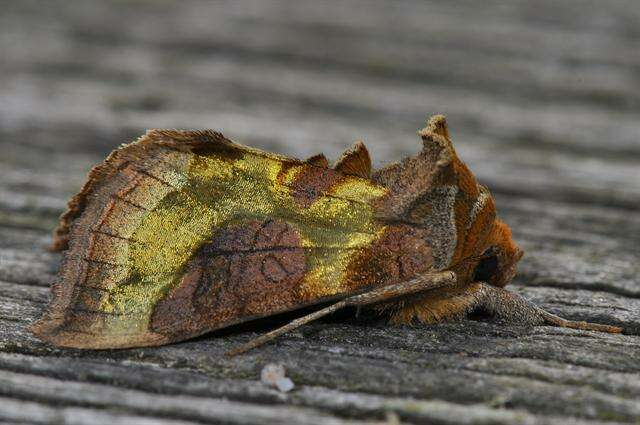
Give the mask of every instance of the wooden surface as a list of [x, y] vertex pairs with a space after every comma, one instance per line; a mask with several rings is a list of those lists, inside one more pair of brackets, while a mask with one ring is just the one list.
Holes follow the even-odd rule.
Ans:
[[[127, 1], [20, 1], [0, 1], [0, 423], [110, 424], [267, 423], [340, 424], [374, 421], [447, 424], [640, 423], [640, 4], [636, 1], [397, 1]], [[95, 352], [56, 349], [38, 341], [25, 329], [41, 314], [61, 256], [45, 251], [54, 225], [68, 198], [78, 190], [88, 169], [116, 146], [153, 127], [214, 128], [245, 144], [302, 157], [322, 151], [334, 157], [356, 139], [365, 139], [378, 166], [419, 149], [415, 132], [432, 113], [447, 114], [458, 153], [496, 194], [499, 211], [527, 253], [512, 288], [558, 315], [624, 326], [624, 336], [545, 327], [525, 328], [478, 321], [409, 328], [353, 318], [352, 311], [310, 326], [236, 359], [221, 358], [222, 352], [288, 319], [280, 318], [161, 348]], [[297, 387], [285, 395], [260, 383], [260, 369], [269, 362], [282, 362]]]

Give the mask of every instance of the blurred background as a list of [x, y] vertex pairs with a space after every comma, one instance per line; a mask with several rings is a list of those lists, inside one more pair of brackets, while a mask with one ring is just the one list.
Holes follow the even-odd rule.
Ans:
[[420, 148], [416, 133], [430, 114], [446, 113], [457, 150], [484, 182], [499, 192], [545, 193], [547, 198], [592, 201], [594, 186], [601, 201], [627, 207], [636, 206], [640, 192], [640, 5], [634, 1], [462, 1], [226, 1], [0, 1], [0, 134], [3, 186], [31, 182], [19, 194], [27, 197], [32, 186], [42, 186], [52, 193], [52, 209], [62, 208], [60, 202], [79, 187], [88, 168], [118, 144], [132, 140], [149, 128], [214, 128], [239, 142], [300, 157], [322, 152], [334, 158], [356, 139], [364, 139], [377, 165], [396, 160]]

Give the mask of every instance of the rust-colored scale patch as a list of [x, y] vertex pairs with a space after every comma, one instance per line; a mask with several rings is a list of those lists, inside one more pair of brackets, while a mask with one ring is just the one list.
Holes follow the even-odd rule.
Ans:
[[331, 170], [313, 166], [300, 168], [292, 182], [288, 186], [294, 200], [299, 204], [301, 208], [307, 208], [327, 192], [330, 192], [331, 187], [340, 181], [343, 177], [341, 174]]
[[474, 176], [465, 164], [457, 157], [457, 156], [452, 163], [456, 178], [456, 184], [458, 191], [454, 207], [457, 238], [457, 242], [455, 252], [452, 260], [452, 264], [458, 264], [458, 262], [465, 260], [474, 253], [473, 249], [478, 248], [479, 242], [482, 242], [491, 227], [491, 223], [495, 217], [495, 206], [491, 197], [487, 192], [487, 197], [484, 204], [479, 211], [473, 211], [476, 207], [476, 203], [480, 201], [482, 194], [478, 184]]
[[492, 198], [488, 197], [484, 205], [477, 213], [474, 218], [474, 221], [470, 223], [467, 233], [463, 255], [466, 258], [471, 256], [475, 253], [480, 251], [483, 247], [487, 245], [486, 241], [489, 234], [492, 230], [492, 226], [496, 218], [496, 211], [495, 204]]
[[329, 166], [329, 162], [325, 155], [321, 153], [312, 156], [306, 159], [306, 163], [314, 166], [324, 168], [328, 168]]
[[433, 259], [431, 248], [428, 243], [427, 230], [407, 225], [388, 225], [382, 232], [381, 236], [354, 258], [349, 265], [345, 274], [344, 288], [350, 290], [354, 290], [359, 287], [374, 285], [382, 285], [411, 278], [417, 274], [428, 270], [432, 267]]
[[335, 164], [333, 168], [337, 171], [344, 174], [357, 176], [363, 178], [369, 178], [371, 173], [372, 168], [370, 155], [366, 147], [363, 142], [357, 140], [351, 148], [344, 152]]
[[498, 256], [498, 260], [503, 266], [502, 272], [492, 278], [489, 283], [495, 286], [503, 287], [513, 279], [517, 271], [516, 266], [518, 261], [520, 260], [524, 253], [515, 243], [512, 238], [512, 233], [508, 225], [503, 222], [499, 219], [495, 219], [492, 223], [490, 228], [490, 232], [487, 238], [486, 245], [500, 247], [500, 253]]
[[469, 169], [464, 162], [462, 162], [456, 155], [452, 163], [453, 167], [457, 180], [457, 185], [461, 191], [467, 194], [470, 199], [476, 199], [480, 194], [477, 182], [475, 177]]

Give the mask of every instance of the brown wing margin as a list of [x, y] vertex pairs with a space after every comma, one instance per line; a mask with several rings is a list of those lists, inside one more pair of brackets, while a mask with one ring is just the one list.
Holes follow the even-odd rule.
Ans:
[[81, 321], [89, 318], [90, 312], [78, 307], [98, 302], [100, 292], [104, 292], [105, 288], [101, 286], [88, 286], [86, 282], [88, 274], [95, 265], [89, 262], [100, 263], [100, 261], [86, 258], [91, 251], [96, 236], [93, 227], [95, 220], [105, 211], [110, 196], [116, 194], [128, 184], [127, 167], [133, 165], [142, 166], [159, 160], [157, 152], [165, 147], [172, 150], [189, 151], [197, 149], [242, 150], [243, 147], [232, 142], [216, 131], [150, 130], [134, 142], [123, 145], [111, 153], [105, 160], [90, 171], [86, 182], [80, 191], [69, 201], [67, 211], [62, 214], [59, 225], [55, 231], [52, 249], [59, 251], [65, 251], [58, 276], [51, 288], [52, 299], [42, 318], [30, 329], [38, 336], [59, 345], [64, 341], [63, 332], [69, 316], [76, 315], [75, 321]]
[[50, 250], [55, 251], [62, 251], [68, 248], [69, 233], [72, 224], [85, 210], [89, 194], [93, 192], [100, 183], [117, 173], [124, 165], [133, 159], [144, 157], [150, 145], [154, 144], [171, 146], [182, 150], [188, 147], [192, 147], [203, 142], [214, 143], [220, 143], [224, 145], [241, 147], [225, 137], [220, 133], [210, 130], [195, 131], [161, 130], [152, 129], [132, 143], [125, 144], [113, 151], [102, 163], [95, 166], [89, 172], [85, 183], [79, 192], [71, 198], [67, 205], [67, 209], [60, 217], [59, 226], [54, 230], [53, 240]]
[[342, 155], [334, 165], [335, 170], [344, 174], [357, 176], [362, 178], [369, 179], [372, 169], [370, 154], [362, 141], [357, 141], [346, 151]]

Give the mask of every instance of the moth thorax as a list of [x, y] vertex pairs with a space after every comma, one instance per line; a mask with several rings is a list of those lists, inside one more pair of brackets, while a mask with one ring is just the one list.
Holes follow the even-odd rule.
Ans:
[[458, 237], [456, 229], [454, 206], [458, 189], [455, 185], [436, 186], [415, 200], [407, 215], [409, 220], [418, 224], [427, 230], [427, 242], [432, 249], [434, 260], [434, 267], [439, 270], [447, 268], [451, 263], [454, 255]]

